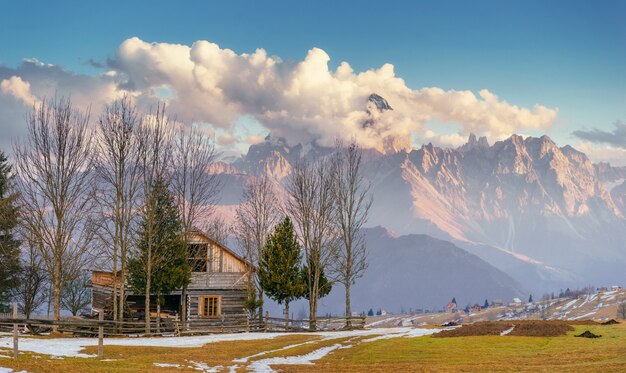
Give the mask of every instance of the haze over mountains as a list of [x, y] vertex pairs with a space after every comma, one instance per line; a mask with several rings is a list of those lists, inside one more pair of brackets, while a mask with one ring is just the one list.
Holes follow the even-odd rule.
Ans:
[[[524, 138], [518, 134], [490, 145], [486, 139], [470, 135], [467, 143], [455, 149], [425, 145], [418, 149], [410, 149], [402, 139], [392, 140], [383, 146], [386, 151], [364, 150], [364, 175], [371, 182], [374, 199], [369, 226], [380, 226], [402, 235], [424, 234], [452, 242], [491, 268], [471, 266], [475, 261], [466, 258], [467, 278], [478, 276], [488, 284], [506, 285], [486, 287], [484, 296], [512, 297], [524, 292], [540, 293], [560, 288], [623, 282], [626, 260], [626, 168], [617, 168], [605, 163], [593, 164], [586, 155], [568, 145], [558, 146], [548, 136]], [[247, 154], [231, 162], [218, 164], [213, 171], [219, 174], [225, 185], [222, 197], [223, 211], [232, 211], [239, 200], [247, 178], [268, 174], [281, 185], [300, 158], [317, 159], [327, 156], [333, 150], [314, 144], [287, 144], [285, 140], [268, 136], [264, 142], [251, 146]], [[391, 240], [370, 239], [370, 268], [366, 276], [369, 282], [378, 281], [398, 290], [401, 283], [442, 282], [450, 281], [445, 275], [428, 281], [417, 269], [420, 263], [432, 263], [433, 249], [425, 258], [424, 249], [429, 246], [415, 236], [398, 237], [406, 251], [400, 254], [393, 251]], [[383, 262], [394, 257], [405, 264], [415, 259], [416, 272], [412, 278], [403, 278], [391, 283], [389, 272], [384, 270]], [[374, 94], [368, 100], [367, 112], [370, 119], [363, 123], [364, 128], [376, 128], [376, 113], [394, 109], [384, 98]], [[502, 273], [509, 280], [493, 280], [494, 270]], [[459, 259], [454, 262], [460, 266], [465, 259]], [[423, 299], [431, 299], [431, 294], [423, 294]], [[440, 255], [451, 255], [442, 248]]]

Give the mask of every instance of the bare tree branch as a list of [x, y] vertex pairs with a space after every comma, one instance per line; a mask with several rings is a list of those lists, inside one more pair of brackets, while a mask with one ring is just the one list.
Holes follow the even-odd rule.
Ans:
[[61, 307], [60, 300], [61, 291], [65, 284], [85, 267], [91, 259], [90, 245], [94, 235], [93, 217], [94, 197], [92, 143], [92, 137], [88, 130], [89, 112], [79, 112], [72, 107], [70, 100], [61, 99], [57, 101], [44, 102], [34, 107], [28, 118], [28, 134], [25, 142], [15, 144], [14, 151], [17, 160], [18, 186], [21, 193], [22, 224], [29, 239], [39, 251], [43, 264], [51, 283], [53, 299], [54, 318], [59, 320]]

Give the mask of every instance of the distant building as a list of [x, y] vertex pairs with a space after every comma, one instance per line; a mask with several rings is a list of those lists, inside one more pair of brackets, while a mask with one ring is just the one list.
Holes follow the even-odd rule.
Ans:
[[494, 307], [499, 307], [504, 305], [504, 302], [500, 299], [495, 299], [491, 301], [491, 306]]
[[457, 304], [453, 302], [448, 302], [446, 306], [446, 311], [449, 312], [456, 312], [457, 310]]
[[612, 291], [617, 291], [622, 289], [621, 287], [617, 285], [612, 285], [614, 286], [611, 286]]
[[517, 298], [513, 298], [511, 302], [510, 301], [509, 306], [518, 306], [522, 304], [522, 303], [521, 299]]

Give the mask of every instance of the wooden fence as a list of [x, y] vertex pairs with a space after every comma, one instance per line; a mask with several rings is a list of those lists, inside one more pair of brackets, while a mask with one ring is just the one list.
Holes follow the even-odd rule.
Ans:
[[[145, 321], [120, 321], [104, 320], [102, 312], [98, 320], [73, 318], [54, 320], [38, 318], [34, 319], [28, 319], [18, 316], [16, 306], [12, 314], [0, 314], [0, 330], [13, 330], [14, 358], [17, 359], [18, 353], [18, 339], [20, 327], [26, 328], [33, 334], [54, 328], [61, 332], [79, 336], [99, 337], [98, 354], [99, 358], [103, 358], [103, 338], [114, 336], [142, 336], [147, 335]], [[245, 315], [229, 315], [229, 318], [219, 318], [191, 320], [183, 327], [178, 319], [165, 319], [150, 321], [150, 335], [159, 336], [167, 336], [202, 335], [214, 333], [271, 332], [307, 332], [312, 331], [310, 320], [288, 320], [266, 316], [261, 322], [258, 318], [251, 319]], [[351, 325], [350, 329], [360, 329], [365, 327], [365, 317], [318, 317], [315, 324], [315, 331], [345, 330], [349, 321]]]

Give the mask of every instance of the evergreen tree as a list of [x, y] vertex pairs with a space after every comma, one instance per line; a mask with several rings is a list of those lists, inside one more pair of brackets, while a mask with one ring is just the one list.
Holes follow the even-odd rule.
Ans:
[[[129, 261], [129, 285], [138, 293], [145, 292], [147, 280], [147, 262], [149, 257], [151, 262], [150, 269], [150, 293], [157, 295], [157, 305], [161, 304], [161, 296], [172, 291], [178, 290], [190, 282], [191, 271], [187, 260], [185, 242], [182, 236], [182, 225], [180, 219], [178, 207], [174, 204], [174, 200], [162, 179], [155, 182], [154, 191], [156, 199], [156, 212], [154, 221], [150, 224], [145, 217], [141, 221], [139, 229], [139, 241], [134, 254]], [[151, 236], [153, 242], [148, 242]], [[147, 232], [151, 229], [151, 235]]]
[[291, 221], [289, 217], [285, 217], [282, 222], [275, 226], [273, 233], [268, 236], [259, 261], [258, 276], [260, 285], [266, 295], [280, 304], [285, 303], [286, 313], [286, 321], [289, 317], [289, 302], [303, 297], [307, 291], [306, 280], [302, 277], [301, 254], [301, 249]]
[[452, 303], [457, 304], [456, 299], [454, 296], [451, 302]]
[[367, 316], [374, 316], [374, 312], [372, 308], [370, 308], [367, 314]]
[[489, 306], [488, 299], [485, 299], [484, 303], [483, 308], [488, 308]]
[[20, 256], [19, 243], [15, 237], [15, 230], [18, 223], [18, 208], [16, 204], [18, 194], [14, 192], [12, 182], [12, 167], [4, 153], [0, 151], [0, 312], [8, 312], [8, 303], [10, 296], [10, 292], [19, 284], [20, 266]]
[[[326, 276], [323, 268], [320, 270], [318, 286], [319, 290], [318, 294], [319, 298], [322, 298], [329, 294], [332, 289], [332, 284]], [[310, 286], [314, 283], [313, 274], [315, 273], [315, 269], [313, 269], [309, 272], [307, 265], [304, 265], [302, 269], [301, 276], [303, 280], [308, 285], [306, 286]], [[305, 292], [304, 297], [308, 300], [309, 298], [309, 292]], [[311, 272], [311, 279], [307, 279], [307, 274]], [[315, 261], [309, 261], [309, 263], [313, 263], [314, 266]]]
[[528, 303], [532, 303], [533, 301], [533, 297], [531, 293], [528, 300]]

